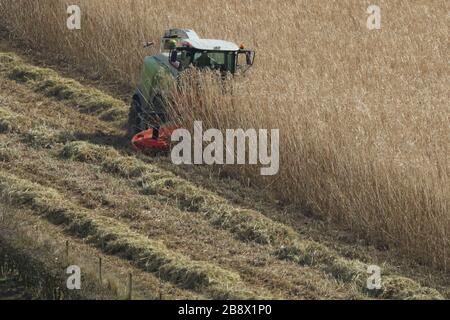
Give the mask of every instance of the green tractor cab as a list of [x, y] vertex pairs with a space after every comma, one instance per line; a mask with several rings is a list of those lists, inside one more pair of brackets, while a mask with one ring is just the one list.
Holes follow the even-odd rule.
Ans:
[[[193, 67], [201, 69], [206, 68], [220, 72], [224, 77], [228, 74], [234, 75], [244, 73], [254, 64], [255, 52], [245, 49], [243, 45], [239, 46], [231, 42], [220, 40], [201, 39], [194, 31], [186, 29], [172, 29], [167, 31], [160, 41], [160, 53], [156, 55], [145, 58], [139, 86], [134, 94], [129, 116], [128, 130], [130, 135], [134, 135], [148, 129], [158, 127], [168, 121], [164, 103], [164, 92], [173, 85], [180, 74], [188, 68]], [[145, 47], [153, 45], [153, 43], [147, 43]]]

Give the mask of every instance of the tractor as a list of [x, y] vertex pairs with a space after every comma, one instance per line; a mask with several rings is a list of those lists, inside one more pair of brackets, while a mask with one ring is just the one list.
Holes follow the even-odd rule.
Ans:
[[[147, 149], [166, 150], [170, 148], [170, 136], [174, 129], [167, 126], [169, 122], [165, 99], [165, 94], [173, 84], [177, 84], [177, 80], [184, 70], [194, 67], [200, 69], [208, 69], [216, 71], [223, 77], [229, 75], [244, 74], [253, 65], [255, 58], [255, 51], [247, 50], [243, 44], [239, 46], [234, 43], [220, 40], [201, 39], [194, 30], [182, 29], [169, 29], [160, 40], [160, 51], [158, 55], [146, 56], [139, 85], [133, 97], [129, 113], [128, 128], [129, 135], [133, 137], [132, 144], [135, 149], [143, 151]], [[144, 47], [152, 47], [154, 42], [144, 44]]]

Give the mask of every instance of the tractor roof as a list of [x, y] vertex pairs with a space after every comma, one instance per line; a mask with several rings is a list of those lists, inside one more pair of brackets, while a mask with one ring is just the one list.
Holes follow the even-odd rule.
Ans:
[[179, 41], [185, 41], [189, 42], [192, 47], [199, 50], [214, 51], [238, 51], [239, 47], [234, 43], [226, 41], [220, 40], [205, 39], [201, 39], [195, 31], [188, 29], [171, 29], [166, 31], [163, 39], [175, 39]]
[[226, 41], [221, 40], [203, 39], [189, 39], [188, 41], [191, 43], [192, 47], [199, 50], [216, 51], [238, 51], [239, 47], [234, 43]]

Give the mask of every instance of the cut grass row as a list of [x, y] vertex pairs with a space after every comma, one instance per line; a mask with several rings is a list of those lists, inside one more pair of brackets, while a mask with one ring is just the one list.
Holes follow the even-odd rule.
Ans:
[[[202, 213], [212, 224], [228, 230], [238, 238], [245, 241], [254, 241], [261, 244], [269, 244], [275, 247], [275, 253], [279, 258], [296, 262], [303, 265], [309, 265], [319, 267], [343, 282], [356, 282], [364, 288], [368, 265], [358, 261], [344, 259], [335, 252], [316, 242], [299, 239], [293, 229], [269, 219], [263, 215], [252, 210], [246, 210], [234, 207], [229, 202], [213, 193], [195, 186], [191, 183], [153, 165], [145, 163], [133, 157], [123, 156], [114, 149], [79, 141], [66, 144], [60, 153], [63, 157], [79, 161], [100, 165], [105, 171], [135, 180], [137, 185], [141, 187], [143, 193], [172, 201], [182, 210]], [[384, 275], [384, 290], [377, 294], [383, 298], [441, 298], [440, 294], [434, 290], [422, 287], [409, 279], [394, 276]], [[46, 73], [39, 72], [40, 68], [30, 67], [28, 71], [40, 73], [42, 78], [31, 76], [30, 85], [40, 87], [34, 83], [45, 81]], [[20, 77], [12, 77], [11, 69], [7, 74], [9, 78], [18, 81], [22, 81]], [[77, 96], [68, 96], [67, 100], [77, 103]], [[58, 99], [66, 99], [65, 96], [58, 96]], [[62, 83], [67, 83], [65, 79], [60, 78]]]
[[[59, 269], [45, 262], [32, 254], [16, 241], [12, 242], [11, 239], [5, 239], [4, 229], [0, 235], [0, 267], [8, 272], [15, 272], [19, 274], [23, 282], [27, 284], [27, 290], [34, 296], [44, 299], [59, 300], [63, 295], [67, 297], [72, 292], [68, 291], [63, 293], [60, 290], [64, 281], [61, 270], [64, 270], [62, 264]], [[60, 272], [55, 272], [56, 269]]]
[[[84, 299], [128, 299], [128, 275], [133, 274], [132, 299], [137, 300], [184, 299], [206, 299], [203, 295], [187, 290], [181, 289], [168, 282], [163, 282], [153, 274], [141, 270], [135, 267], [129, 262], [119, 257], [105, 254], [100, 250], [77, 238], [65, 233], [63, 229], [34, 214], [31, 209], [19, 208], [0, 202], [0, 211], [3, 215], [0, 221], [1, 237], [9, 244], [21, 243], [20, 249], [16, 246], [17, 251], [25, 251], [40, 259], [49, 263], [46, 269], [55, 271], [55, 273], [62, 274], [67, 280], [66, 269], [67, 265], [75, 265], [80, 267], [82, 272], [82, 288], [77, 293]], [[17, 268], [13, 268], [13, 275], [18, 275], [18, 281], [22, 276]], [[99, 270], [99, 257], [102, 261], [102, 274], [100, 279]], [[37, 298], [41, 297], [39, 290], [33, 295]], [[32, 261], [30, 265], [24, 267], [33, 268]], [[71, 298], [64, 295], [63, 299]]]
[[131, 230], [125, 225], [111, 218], [100, 216], [86, 209], [75, 205], [66, 199], [56, 191], [17, 177], [5, 172], [0, 172], [0, 194], [3, 200], [10, 204], [27, 207], [54, 224], [63, 226], [68, 233], [85, 239], [106, 253], [117, 255], [131, 261], [138, 267], [145, 271], [157, 274], [161, 279], [173, 283], [182, 288], [196, 291], [207, 295], [215, 299], [246, 299], [258, 297], [254, 293], [247, 291], [238, 274], [218, 267], [207, 262], [193, 261], [182, 255], [167, 249], [163, 243], [152, 240]]
[[107, 121], [115, 122], [120, 125], [123, 125], [123, 120], [127, 118], [128, 109], [122, 101], [115, 99], [99, 90], [92, 88], [85, 87], [75, 80], [61, 77], [53, 70], [45, 68], [36, 67], [28, 64], [15, 54], [11, 53], [0, 53], [0, 74], [12, 80], [25, 84], [36, 92], [64, 101], [77, 107], [82, 112], [96, 115], [101, 119]]
[[8, 114], [9, 128], [14, 132], [20, 131], [24, 133], [21, 141], [33, 147], [49, 148], [55, 145], [66, 143], [59, 154], [64, 158], [100, 165], [105, 171], [125, 178], [134, 179], [144, 194], [157, 196], [163, 201], [172, 199], [181, 210], [193, 212], [201, 212], [214, 225], [231, 231], [239, 240], [254, 241], [261, 244], [279, 244], [294, 236], [293, 230], [281, 224], [277, 223], [255, 211], [237, 208], [233, 206], [226, 200], [209, 191], [200, 188], [166, 170], [161, 169], [157, 166], [143, 162], [135, 157], [121, 155], [118, 151], [111, 147], [95, 145], [87, 142], [75, 141], [75, 137], [71, 133], [61, 132], [42, 125], [37, 125], [27, 130], [25, 128], [30, 125], [28, 118], [0, 107], [0, 113]]
[[[354, 284], [361, 291], [372, 297], [373, 293], [366, 291], [367, 270], [369, 265], [357, 260], [345, 259], [336, 252], [317, 242], [301, 239], [291, 227], [275, 222], [256, 211], [240, 209], [232, 205], [226, 200], [208, 191], [193, 185], [192, 183], [154, 165], [146, 163], [134, 157], [121, 155], [118, 151], [111, 147], [95, 145], [88, 142], [65, 140], [72, 135], [62, 133], [52, 129], [37, 126], [37, 129], [31, 129], [24, 137], [23, 141], [33, 147], [38, 148], [53, 146], [61, 144], [58, 152], [60, 157], [99, 166], [105, 172], [130, 179], [142, 193], [156, 197], [164, 203], [171, 202], [182, 210], [200, 213], [213, 225], [229, 231], [242, 241], [252, 241], [264, 245], [270, 245], [277, 257], [283, 260], [292, 261], [303, 266], [312, 266], [330, 274], [340, 282]], [[410, 279], [388, 274], [384, 274], [383, 290], [375, 293], [379, 298], [404, 299], [441, 298], [440, 294], [433, 289], [424, 288]], [[24, 117], [10, 113], [10, 117], [18, 122]], [[42, 132], [38, 131], [45, 128]]]
[[[19, 219], [25, 213], [19, 212], [16, 208], [0, 203], [0, 210], [5, 211], [2, 219], [0, 222], [0, 263], [1, 273], [13, 275], [22, 283], [26, 286], [26, 291], [32, 296], [29, 298], [48, 299], [56, 300], [61, 299], [69, 300], [76, 299], [109, 299], [118, 297], [117, 292], [110, 282], [105, 286], [100, 286], [98, 280], [90, 273], [83, 269], [82, 280], [82, 290], [67, 290], [66, 283], [67, 278], [66, 269], [69, 264], [66, 258], [61, 250], [56, 250], [50, 245], [50, 241], [43, 235], [30, 234], [29, 229], [25, 226], [29, 222]], [[36, 226], [34, 223], [30, 229], [35, 230]]]
[[[0, 136], [0, 141], [11, 140], [11, 151], [17, 156], [8, 163], [0, 163], [0, 167], [19, 177], [36, 182], [44, 186], [54, 188], [68, 199], [83, 207], [95, 210], [96, 214], [108, 216], [122, 222], [138, 233], [162, 241], [170, 249], [181, 253], [194, 260], [209, 261], [223, 268], [237, 272], [250, 288], [261, 288], [284, 298], [294, 299], [330, 297], [340, 299], [362, 297], [347, 285], [340, 284], [315, 268], [301, 267], [287, 261], [277, 261], [276, 257], [271, 256], [267, 247], [236, 241], [230, 234], [223, 230], [215, 230], [201, 215], [181, 211], [168, 203], [160, 204], [153, 197], [143, 196], [133, 182], [105, 172], [98, 166], [69, 161], [55, 157], [60, 149], [59, 145], [52, 150], [46, 149], [33, 149], [20, 142], [18, 135]], [[133, 272], [133, 280], [137, 273], [142, 271], [137, 270]], [[166, 289], [163, 292], [174, 293]], [[118, 277], [122, 281], [124, 277]], [[182, 289], [177, 291], [183, 293]]]
[[[171, 202], [183, 210], [200, 213], [215, 226], [228, 230], [242, 241], [252, 241], [275, 248], [274, 254], [281, 259], [292, 261], [302, 265], [317, 267], [331, 275], [341, 282], [354, 284], [368, 295], [373, 294], [365, 291], [368, 276], [367, 272], [369, 265], [357, 260], [349, 260], [342, 257], [336, 252], [317, 242], [301, 239], [292, 228], [274, 221], [255, 211], [236, 208], [226, 200], [208, 191], [195, 186], [191, 183], [153, 165], [145, 163], [133, 157], [123, 156], [111, 147], [99, 146], [84, 142], [76, 141], [67, 143], [61, 150], [60, 155], [65, 158], [99, 165], [107, 172], [136, 180], [136, 186], [141, 188], [143, 193], [159, 197], [164, 202]], [[436, 290], [422, 287], [417, 283], [407, 278], [387, 274], [383, 276], [384, 282], [383, 289], [375, 294], [381, 298], [394, 299], [434, 299], [443, 297]]]

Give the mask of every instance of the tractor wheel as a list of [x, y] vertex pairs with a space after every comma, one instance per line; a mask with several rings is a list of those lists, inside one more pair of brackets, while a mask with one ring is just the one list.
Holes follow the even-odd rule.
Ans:
[[128, 120], [128, 124], [127, 128], [128, 134], [131, 137], [144, 130], [143, 128], [142, 130], [142, 123], [141, 119], [139, 115], [140, 115], [142, 111], [142, 107], [140, 101], [134, 98], [130, 108]]
[[130, 110], [129, 114], [128, 123], [128, 133], [131, 137], [143, 131], [147, 130], [151, 128], [158, 128], [167, 121], [166, 116], [166, 112], [163, 100], [159, 95], [153, 98], [151, 109], [153, 110], [145, 110], [142, 105], [138, 99], [133, 99]]

